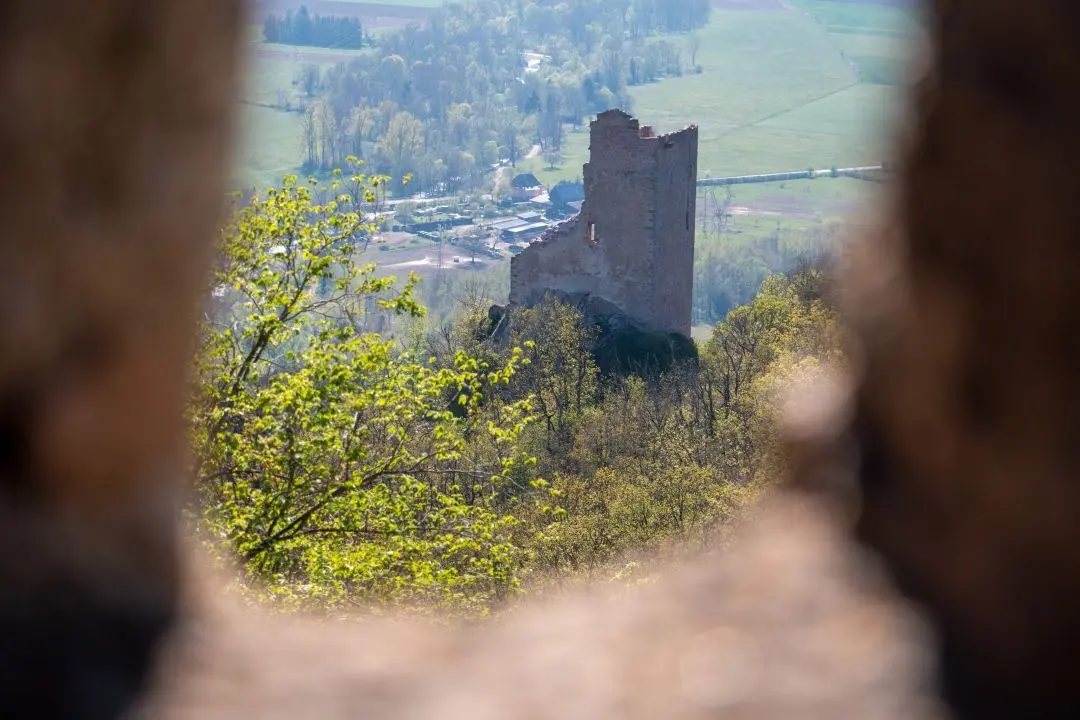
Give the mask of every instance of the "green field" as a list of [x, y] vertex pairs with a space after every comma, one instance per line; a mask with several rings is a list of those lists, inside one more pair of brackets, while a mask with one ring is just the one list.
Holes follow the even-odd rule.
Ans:
[[[697, 59], [704, 72], [631, 88], [632, 113], [664, 133], [695, 122], [700, 128], [699, 175], [709, 177], [879, 163], [884, 158], [890, 124], [900, 96], [899, 80], [917, 25], [910, 12], [887, 5], [821, 0], [792, 0], [794, 8], [779, 10], [714, 10], [710, 24], [698, 32], [701, 47]], [[271, 182], [281, 173], [295, 170], [301, 158], [298, 116], [266, 108], [246, 108], [241, 178], [246, 184]], [[294, 78], [302, 64], [280, 56], [286, 48], [252, 44], [264, 51], [252, 64], [246, 98], [258, 104], [274, 105], [280, 88], [295, 95]], [[540, 156], [521, 163], [521, 169], [535, 172], [544, 182], [579, 177], [588, 152], [588, 126], [567, 134], [562, 163], [551, 171]], [[443, 0], [395, 0], [401, 5], [441, 5]], [[686, 45], [686, 36], [672, 36], [667, 39]], [[321, 51], [305, 48], [301, 52], [315, 54]]]
[[[631, 89], [633, 114], [664, 133], [694, 123], [699, 125], [699, 175], [712, 177], [879, 163], [882, 158], [901, 90], [897, 85], [917, 26], [910, 13], [892, 6], [824, 0], [797, 0], [795, 10], [715, 10], [709, 25], [700, 31], [701, 47], [698, 58], [704, 72]], [[549, 171], [540, 157], [527, 164], [545, 182], [578, 175], [587, 155], [587, 132], [568, 134], [562, 167]]]
[[[860, 84], [851, 86], [829, 96], [800, 106], [794, 109], [759, 122], [752, 127], [795, 133], [826, 136], [817, 139], [827, 153], [843, 153], [844, 148], [828, 147], [837, 143], [827, 136], [836, 136], [861, 140], [874, 138], [895, 115], [898, 97], [894, 87], [881, 85]], [[806, 159], [820, 167], [827, 165], [808, 156]], [[858, 164], [860, 157], [853, 153], [850, 164]], [[795, 164], [792, 168], [801, 168], [803, 164]], [[877, 159], [865, 156], [865, 160]], [[839, 165], [848, 163], [830, 163]]]
[[272, 104], [276, 102], [278, 90], [282, 90], [295, 97], [296, 91], [293, 82], [302, 64], [281, 59], [260, 57], [255, 50], [261, 48], [262, 44], [249, 43], [248, 71], [244, 81], [243, 94], [244, 100], [251, 103]]
[[783, 182], [739, 185], [731, 187], [734, 204], [771, 212], [782, 212], [797, 225], [803, 225], [803, 221], [816, 222], [825, 221], [845, 215], [862, 202], [873, 197], [880, 186], [874, 183], [848, 178], [823, 178], [811, 180], [800, 180]]
[[234, 176], [234, 187], [263, 189], [280, 183], [282, 176], [296, 172], [303, 157], [303, 150], [299, 115], [265, 107], [245, 104], [240, 106], [239, 121], [240, 140], [234, 167], [239, 168]]
[[[283, 175], [296, 172], [303, 159], [300, 116], [297, 112], [287, 112], [278, 108], [281, 92], [294, 109], [300, 105], [300, 92], [294, 81], [302, 68], [309, 63], [325, 68], [333, 65], [337, 56], [366, 51], [335, 51], [251, 42], [248, 46], [248, 72], [244, 83], [239, 121], [240, 138], [234, 183], [241, 187], [264, 187], [279, 183]], [[302, 62], [286, 53], [302, 53]], [[320, 60], [329, 54], [332, 59]]]
[[825, 26], [831, 32], [839, 33], [888, 35], [903, 37], [917, 30], [919, 25], [918, 17], [911, 11], [901, 7], [872, 2], [859, 3], [842, 0], [789, 0], [793, 6], [812, 15], [816, 21]]
[[264, 52], [278, 52], [315, 58], [325, 57], [327, 62], [336, 62], [343, 57], [359, 56], [376, 52], [373, 48], [368, 47], [356, 49], [348, 48], [328, 48], [313, 46], [300, 46], [277, 43], [259, 42], [258, 48]]

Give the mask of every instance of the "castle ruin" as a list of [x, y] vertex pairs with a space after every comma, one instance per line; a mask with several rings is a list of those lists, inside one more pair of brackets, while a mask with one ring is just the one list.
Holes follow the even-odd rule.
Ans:
[[696, 126], [659, 136], [619, 109], [600, 113], [590, 126], [590, 161], [583, 166], [585, 199], [579, 215], [549, 229], [541, 238], [511, 260], [510, 305], [534, 305], [550, 292], [588, 299], [591, 305], [611, 306], [643, 330], [690, 335], [696, 198], [698, 131]]

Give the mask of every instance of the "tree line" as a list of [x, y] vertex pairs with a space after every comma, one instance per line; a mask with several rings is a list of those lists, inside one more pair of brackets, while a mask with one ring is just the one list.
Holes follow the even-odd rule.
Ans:
[[330, 48], [357, 49], [364, 47], [370, 41], [365, 36], [359, 19], [353, 17], [312, 15], [304, 5], [294, 14], [290, 8], [283, 17], [272, 13], [267, 16], [263, 25], [263, 38], [265, 42]]

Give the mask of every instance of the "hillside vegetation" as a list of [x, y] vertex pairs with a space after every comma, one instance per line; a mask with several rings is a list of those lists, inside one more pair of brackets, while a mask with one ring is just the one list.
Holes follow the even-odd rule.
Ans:
[[[203, 462], [198, 467], [201, 539], [214, 551], [240, 559], [240, 591], [287, 608], [364, 609], [483, 616], [511, 607], [516, 597], [585, 577], [631, 582], [650, 576], [651, 561], [723, 542], [723, 531], [782, 472], [774, 415], [788, 380], [844, 360], [834, 312], [824, 296], [821, 262], [841, 240], [844, 213], [874, 192], [873, 183], [839, 177], [701, 190], [698, 200], [693, 312], [696, 352], [629, 367], [610, 363], [603, 333], [572, 307], [556, 304], [512, 311], [496, 339], [488, 308], [507, 299], [506, 260], [459, 261], [445, 238], [380, 232], [369, 214], [394, 194], [422, 192], [473, 217], [491, 217], [507, 192], [508, 165], [550, 181], [578, 177], [587, 152], [587, 121], [598, 110], [622, 106], [662, 132], [695, 122], [701, 128], [700, 175], [715, 176], [878, 163], [898, 96], [905, 54], [917, 27], [908, 11], [884, 5], [808, 0], [731, 3], [571, 2], [471, 0], [435, 9], [416, 27], [372, 30], [362, 49], [318, 49], [260, 42], [246, 93], [243, 184], [250, 189], [223, 234], [214, 304], [208, 310], [190, 419]], [[419, 204], [397, 205], [393, 217], [416, 216]], [[322, 181], [301, 182], [291, 174], [301, 171]]]
[[[210, 548], [235, 554], [243, 563], [242, 589], [284, 606], [399, 608], [483, 616], [503, 607], [515, 597], [563, 578], [633, 575], [634, 564], [659, 552], [680, 552], [716, 541], [716, 532], [768, 485], [779, 466], [772, 411], [782, 382], [793, 373], [811, 373], [824, 358], [840, 362], [834, 315], [822, 297], [819, 271], [770, 278], [752, 303], [732, 310], [700, 350], [699, 363], [602, 376], [594, 356], [596, 330], [572, 307], [555, 305], [515, 313], [506, 342], [491, 342], [486, 300], [477, 296], [450, 323], [429, 324], [409, 282], [401, 289], [375, 275], [364, 251], [377, 241], [360, 211], [377, 198], [385, 178], [355, 176], [333, 188], [336, 200], [317, 205], [317, 189], [291, 180], [245, 205], [223, 232], [215, 304], [207, 318], [199, 364], [200, 390], [191, 407], [194, 436], [203, 461], [195, 470], [204, 517], [199, 533]], [[412, 331], [393, 341], [372, 330], [383, 315], [411, 319]]]

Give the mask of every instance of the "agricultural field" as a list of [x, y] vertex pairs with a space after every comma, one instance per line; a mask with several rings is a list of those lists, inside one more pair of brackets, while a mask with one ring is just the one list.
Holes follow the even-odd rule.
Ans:
[[[919, 30], [912, 11], [896, 5], [835, 0], [791, 0], [790, 7], [771, 0], [715, 0], [712, 20], [697, 34], [701, 43], [697, 59], [704, 72], [631, 89], [634, 114], [663, 133], [696, 122], [700, 127], [699, 173], [702, 178], [879, 163], [883, 159], [900, 96], [905, 64]], [[549, 169], [541, 158], [531, 159], [529, 168], [546, 182], [578, 176], [588, 151], [587, 129], [567, 134], [563, 161], [557, 169]], [[675, 38], [689, 48], [689, 38]]]
[[[881, 185], [857, 179], [824, 177], [811, 180], [804, 180], [731, 186], [732, 200], [735, 227], [743, 227], [758, 217], [766, 219], [774, 218], [797, 228], [804, 228], [817, 223], [826, 222], [847, 216], [863, 202], [872, 198]], [[700, 188], [701, 193], [708, 192], [722, 199], [725, 188]]]
[[304, 152], [301, 133], [299, 114], [259, 105], [242, 104], [239, 113], [239, 145], [235, 164], [234, 187], [246, 189], [263, 189], [280, 183], [282, 177], [287, 174], [296, 173]]
[[[279, 183], [283, 175], [297, 172], [303, 156], [299, 108], [302, 100], [297, 78], [303, 67], [312, 64], [324, 69], [363, 51], [335, 50], [269, 44], [253, 41], [248, 43], [248, 71], [242, 90], [239, 126], [240, 139], [235, 166], [234, 185], [241, 188], [262, 188]], [[281, 108], [282, 99], [292, 109], [288, 111]]]

